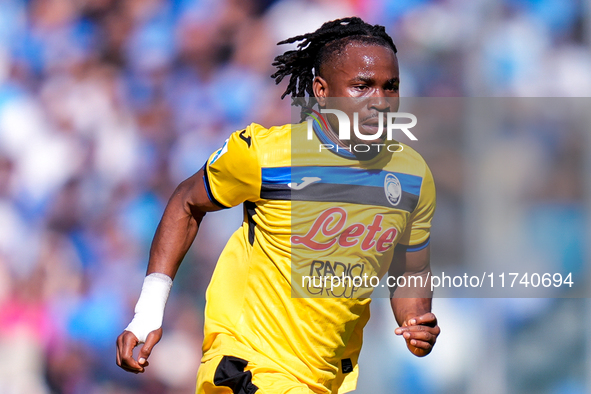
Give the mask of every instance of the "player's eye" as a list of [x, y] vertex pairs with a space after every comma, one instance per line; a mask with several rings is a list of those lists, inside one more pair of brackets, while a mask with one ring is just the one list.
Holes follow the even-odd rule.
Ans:
[[356, 85], [352, 88], [356, 89], [354, 90], [363, 91], [368, 89], [368, 86], [366, 85]]
[[397, 83], [389, 83], [383, 88], [386, 90], [396, 92], [399, 90], [399, 84]]

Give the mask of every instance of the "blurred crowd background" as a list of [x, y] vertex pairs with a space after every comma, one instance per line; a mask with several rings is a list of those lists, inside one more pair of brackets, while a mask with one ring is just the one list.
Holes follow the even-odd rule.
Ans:
[[[146, 269], [149, 245], [167, 200], [178, 183], [198, 170], [230, 133], [254, 121], [267, 126], [290, 122], [289, 102], [279, 103], [285, 85], [274, 86], [272, 58], [287, 49], [274, 45], [282, 39], [314, 30], [327, 20], [354, 15], [385, 26], [399, 49], [402, 96], [429, 97], [571, 97], [568, 102], [584, 109], [591, 89], [591, 2], [587, 0], [346, 0], [0, 0], [0, 394], [193, 393], [202, 337], [202, 313], [205, 289], [221, 248], [242, 219], [241, 208], [209, 215], [175, 282], [165, 317], [165, 336], [152, 355], [147, 373], [136, 377], [115, 366], [115, 338], [130, 321]], [[588, 234], [591, 180], [589, 123], [579, 121], [569, 127], [549, 122], [514, 122], [500, 129], [472, 127], [468, 133], [452, 126], [425, 136], [417, 146], [433, 169], [438, 190], [438, 206], [433, 236], [433, 269], [459, 270], [466, 264], [495, 264], [505, 268], [524, 263], [572, 271], [583, 284], [589, 259]], [[394, 323], [387, 300], [376, 300], [362, 355], [360, 393], [591, 393], [590, 303], [585, 299], [443, 299], [433, 301], [444, 331], [433, 354], [424, 359], [413, 358], [393, 334]], [[546, 112], [566, 107], [549, 100]]]

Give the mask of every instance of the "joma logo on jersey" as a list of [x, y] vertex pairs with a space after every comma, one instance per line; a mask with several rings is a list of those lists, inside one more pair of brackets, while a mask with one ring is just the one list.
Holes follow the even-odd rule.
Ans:
[[307, 234], [303, 236], [292, 236], [291, 241], [293, 245], [301, 244], [310, 249], [320, 251], [326, 250], [338, 243], [339, 247], [348, 248], [360, 244], [360, 248], [365, 252], [373, 248], [380, 253], [386, 252], [392, 245], [397, 233], [397, 229], [393, 227], [383, 231], [381, 224], [384, 216], [379, 214], [374, 217], [373, 222], [369, 226], [359, 223], [355, 223], [345, 228], [347, 221], [347, 213], [343, 208], [335, 207], [324, 211], [319, 216], [314, 222]]

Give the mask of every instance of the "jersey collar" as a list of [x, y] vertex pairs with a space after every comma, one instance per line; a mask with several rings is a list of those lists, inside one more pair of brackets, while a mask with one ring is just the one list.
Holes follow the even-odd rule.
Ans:
[[328, 145], [332, 146], [328, 150], [337, 155], [344, 158], [352, 160], [357, 160], [356, 156], [343, 147], [339, 147], [337, 150], [337, 144], [329, 138], [325, 131], [316, 119], [313, 123], [313, 129], [316, 135], [322, 144]]

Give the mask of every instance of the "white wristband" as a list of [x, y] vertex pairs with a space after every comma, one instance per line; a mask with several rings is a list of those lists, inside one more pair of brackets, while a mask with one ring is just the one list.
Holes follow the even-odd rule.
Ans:
[[153, 273], [145, 277], [139, 299], [135, 307], [135, 316], [125, 330], [133, 333], [141, 344], [145, 342], [149, 333], [161, 327], [163, 319], [164, 310], [172, 285], [172, 279], [167, 275], [160, 273]]

